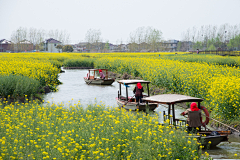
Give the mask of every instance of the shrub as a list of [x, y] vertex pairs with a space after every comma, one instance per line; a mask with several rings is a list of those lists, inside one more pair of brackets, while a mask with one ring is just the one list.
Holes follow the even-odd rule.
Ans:
[[2, 97], [3, 98], [10, 96], [15, 98], [21, 96], [19, 97], [23, 97], [25, 95], [31, 96], [32, 95], [36, 95], [39, 90], [40, 86], [40, 85], [39, 81], [36, 80], [25, 76], [17, 75], [9, 75], [7, 76], [0, 76], [0, 94]]

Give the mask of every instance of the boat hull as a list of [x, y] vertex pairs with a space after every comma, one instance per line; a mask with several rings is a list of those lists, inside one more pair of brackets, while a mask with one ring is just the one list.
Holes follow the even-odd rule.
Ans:
[[112, 79], [90, 79], [84, 78], [84, 81], [88, 84], [103, 85], [110, 85], [116, 80]]
[[228, 139], [228, 136], [226, 135], [220, 135], [216, 136], [211, 136], [201, 137], [201, 144], [206, 147], [206, 146], [210, 145], [210, 147], [214, 147], [218, 145], [220, 143], [226, 141], [227, 143]]
[[210, 135], [212, 131], [203, 131], [198, 133], [201, 135], [197, 136], [192, 136], [190, 137], [194, 137], [198, 139], [198, 140], [204, 148], [211, 147], [209, 148], [215, 147], [222, 142], [228, 142], [228, 135], [231, 134], [231, 131], [214, 131], [217, 132], [221, 135]]
[[150, 111], [154, 111], [158, 106], [158, 104], [156, 103], [150, 103], [147, 105], [146, 103], [142, 103], [138, 104], [135, 102], [129, 102], [121, 100], [120, 101], [117, 97], [116, 99], [117, 103], [119, 106], [119, 108], [123, 108], [127, 110], [137, 111], [136, 110], [142, 111], [146, 111], [148, 108]]
[[199, 144], [200, 142], [203, 147], [204, 145], [204, 148], [209, 148], [207, 147], [211, 148], [215, 147], [222, 142], [228, 142], [228, 135], [217, 135], [215, 136], [191, 136], [189, 137], [197, 138], [199, 142]]

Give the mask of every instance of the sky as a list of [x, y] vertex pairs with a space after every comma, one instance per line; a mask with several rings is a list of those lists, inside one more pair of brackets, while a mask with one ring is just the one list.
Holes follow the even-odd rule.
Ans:
[[101, 30], [101, 36], [103, 41], [108, 41], [111, 43], [128, 42], [130, 33], [136, 31], [137, 28], [142, 27], [152, 27], [161, 31], [164, 40], [168, 40], [172, 39], [181, 40], [181, 36], [186, 30], [195, 26], [197, 28], [204, 25], [215, 25], [219, 26], [227, 23], [231, 25], [235, 25], [240, 23], [240, 0], [0, 0], [0, 39], [5, 39], [10, 40], [12, 33], [20, 27], [41, 29], [48, 30], [65, 30], [69, 33], [71, 42], [72, 44], [85, 41], [85, 35], [89, 29]]

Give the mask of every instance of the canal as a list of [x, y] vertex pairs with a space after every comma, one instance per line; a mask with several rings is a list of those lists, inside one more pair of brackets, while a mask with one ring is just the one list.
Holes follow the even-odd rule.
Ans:
[[[119, 85], [116, 81], [111, 85], [104, 86], [102, 85], [87, 85], [83, 79], [87, 74], [89, 70], [83, 69], [66, 69], [65, 72], [60, 74], [58, 79], [64, 84], [58, 85], [58, 91], [49, 93], [44, 96], [45, 103], [50, 103], [61, 104], [67, 107], [67, 106], [75, 104], [80, 103], [85, 107], [89, 104], [93, 104], [95, 103], [104, 105], [107, 107], [117, 107], [116, 98], [118, 94]], [[240, 137], [235, 135], [230, 135], [228, 141], [232, 143], [224, 142], [220, 143], [215, 149], [206, 150], [212, 158], [217, 159], [232, 159], [237, 158], [233, 155], [237, 154], [239, 158], [240, 152]], [[160, 117], [159, 121], [162, 122], [162, 115], [163, 111], [167, 111], [167, 107], [159, 106], [156, 110]], [[179, 115], [185, 110], [179, 107], [175, 107], [176, 118], [183, 118]], [[131, 86], [129, 90], [129, 96], [133, 96], [131, 89], [135, 86]]]

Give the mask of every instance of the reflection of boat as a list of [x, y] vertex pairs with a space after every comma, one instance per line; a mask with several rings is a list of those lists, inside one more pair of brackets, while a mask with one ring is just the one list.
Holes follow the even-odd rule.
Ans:
[[[197, 102], [200, 109], [204, 110], [205, 115], [206, 113], [206, 108], [200, 105], [200, 103], [204, 100], [202, 99], [184, 95], [176, 94], [164, 94], [160, 95], [157, 95], [149, 97], [144, 97], [143, 100], [150, 103], [155, 103], [168, 105], [168, 113], [166, 116], [164, 111], [164, 117], [168, 118], [169, 120], [168, 122], [172, 125], [182, 125], [184, 122], [186, 125], [186, 121], [184, 120], [176, 119], [175, 117], [175, 113], [174, 106], [177, 105], [181, 107], [182, 107], [181, 104], [187, 102]], [[202, 145], [205, 146], [210, 145], [208, 146], [213, 147], [224, 141], [228, 141], [228, 135], [231, 134], [231, 131], [215, 131], [207, 130], [206, 126], [204, 132], [202, 128], [201, 131], [198, 132], [198, 135], [194, 135], [192, 136], [198, 138]], [[208, 115], [206, 120], [205, 122], [209, 119]], [[171, 111], [172, 109], [172, 113], [171, 115]]]
[[84, 81], [89, 85], [89, 84], [104, 85], [111, 85], [115, 80], [116, 79], [108, 78], [108, 69], [101, 69], [105, 76], [105, 79], [100, 79], [102, 78], [97, 77], [99, 70], [100, 69], [89, 69], [86, 77], [84, 77]]
[[[130, 110], [134, 111], [138, 109], [140, 111], [146, 111], [148, 108], [151, 112], [152, 111], [158, 106], [157, 103], [146, 103], [146, 101], [143, 101], [143, 103], [139, 103], [135, 102], [136, 100], [134, 96], [133, 97], [129, 97], [128, 94], [128, 89], [129, 85], [136, 85], [139, 81], [142, 84], [146, 84], [147, 86], [147, 89], [148, 95], [143, 95], [143, 97], [148, 97], [149, 95], [149, 86], [148, 84], [151, 82], [142, 80], [137, 80], [133, 79], [135, 80], [122, 80], [116, 81], [119, 83], [119, 87], [118, 96], [116, 99], [118, 104], [120, 108], [125, 108], [126, 110]], [[121, 86], [124, 85], [126, 89], [126, 96], [124, 96], [122, 95]]]

